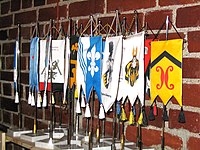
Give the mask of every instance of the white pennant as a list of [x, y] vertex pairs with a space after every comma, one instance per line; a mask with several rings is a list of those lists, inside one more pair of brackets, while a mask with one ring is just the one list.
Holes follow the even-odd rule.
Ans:
[[76, 113], [79, 114], [81, 113], [80, 103], [78, 99], [77, 101], [76, 108]]
[[90, 108], [88, 103], [86, 104], [85, 117], [87, 118], [91, 117]]
[[42, 106], [45, 107], [47, 106], [47, 97], [45, 92], [43, 96], [43, 101]]
[[19, 96], [18, 92], [16, 92], [15, 97], [15, 103], [19, 103]]
[[104, 119], [105, 117], [105, 113], [102, 103], [100, 106], [99, 117], [99, 119]]
[[31, 101], [32, 96], [31, 98], [31, 92], [29, 92], [28, 100], [28, 104], [31, 104], [32, 99]]
[[35, 99], [33, 94], [32, 92], [31, 99], [31, 106], [35, 106]]
[[85, 98], [83, 94], [81, 94], [81, 107], [84, 108], [85, 108]]

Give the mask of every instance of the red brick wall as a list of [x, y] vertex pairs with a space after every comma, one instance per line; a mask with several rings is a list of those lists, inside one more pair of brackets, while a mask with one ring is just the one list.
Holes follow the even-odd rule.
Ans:
[[[142, 0], [138, 1], [134, 0], [65, 0], [59, 0], [59, 19], [61, 19], [67, 31], [68, 17], [69, 17], [85, 25], [90, 15], [93, 14], [95, 18], [99, 17], [102, 21], [102, 24], [111, 23], [114, 12], [117, 8], [120, 12], [120, 16], [126, 16], [129, 25], [133, 16], [134, 10], [138, 10], [141, 26], [147, 21], [150, 27], [156, 32], [164, 21], [167, 15], [171, 18], [170, 19], [177, 28], [180, 33], [187, 41], [187, 42], [183, 51], [183, 102], [186, 119], [186, 124], [180, 124], [177, 120], [180, 107], [173, 99], [168, 105], [169, 115], [170, 120], [166, 124], [166, 147], [173, 149], [184, 149], [197, 150], [200, 142], [200, 85], [200, 47], [197, 46], [200, 42], [200, 5], [199, 0]], [[13, 79], [13, 68], [12, 70], [13, 58], [14, 42], [17, 35], [17, 24], [20, 23], [22, 27], [22, 73], [21, 75], [23, 79], [21, 84], [22, 94], [22, 109], [24, 124], [23, 122], [24, 127], [32, 128], [34, 109], [27, 105], [28, 86], [29, 42], [34, 24], [38, 19], [40, 26], [40, 31], [46, 31], [46, 25], [50, 19], [57, 19], [57, 0], [0, 0], [0, 56], [1, 60], [0, 83], [0, 101], [1, 107], [0, 112], [1, 114], [0, 121], [7, 126], [17, 125], [17, 106], [14, 102]], [[142, 138], [143, 144], [149, 146], [160, 147], [161, 121], [162, 105], [159, 101], [158, 105], [159, 109], [159, 114], [154, 122], [149, 122], [149, 126], [142, 129]], [[136, 127], [125, 124], [126, 137], [128, 140], [136, 142]], [[48, 115], [48, 110], [39, 110], [39, 123], [40, 127], [46, 126]], [[170, 28], [169, 33], [170, 33], [169, 38], [178, 38], [172, 28]], [[111, 124], [108, 120], [106, 129], [111, 135], [110, 128]], [[150, 101], [146, 100], [147, 107], [146, 110], [149, 111]], [[161, 33], [165, 33], [164, 29]], [[41, 33], [43, 36], [45, 33]]]

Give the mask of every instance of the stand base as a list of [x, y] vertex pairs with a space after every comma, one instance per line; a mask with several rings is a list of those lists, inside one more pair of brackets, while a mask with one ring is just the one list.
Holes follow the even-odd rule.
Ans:
[[35, 147], [47, 149], [55, 149], [55, 144], [57, 143], [58, 144], [59, 143], [58, 140], [54, 140], [47, 138], [49, 139], [46, 139], [38, 141], [35, 142]]
[[7, 134], [12, 137], [19, 137], [23, 134], [31, 133], [33, 131], [31, 130], [25, 130], [17, 128], [12, 128], [14, 129], [8, 129]]
[[49, 135], [41, 132], [39, 132], [35, 134], [34, 133], [30, 133], [21, 135], [21, 137], [20, 138], [27, 141], [31, 142], [35, 142], [41, 140], [50, 138], [49, 137]]

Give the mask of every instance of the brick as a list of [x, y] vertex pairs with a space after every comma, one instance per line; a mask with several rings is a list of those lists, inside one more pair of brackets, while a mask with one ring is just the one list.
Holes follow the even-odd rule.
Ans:
[[188, 50], [190, 53], [193, 52], [200, 52], [199, 44], [200, 40], [200, 31], [194, 31], [192, 32], [188, 32]]
[[11, 113], [7, 112], [8, 111], [3, 111], [3, 122], [6, 123], [11, 124]]
[[24, 79], [20, 81], [22, 82], [20, 83], [24, 84], [28, 84], [29, 80], [29, 74], [27, 73], [21, 73], [21, 79]]
[[24, 24], [35, 23], [36, 21], [36, 11], [34, 10], [32, 11], [28, 11], [20, 13], [15, 14], [14, 21], [15, 25], [18, 24]]
[[57, 0], [47, 0], [47, 4], [57, 3]]
[[7, 110], [15, 112], [19, 111], [18, 110], [17, 104], [15, 104], [13, 99], [5, 98], [1, 98], [1, 108]]
[[[29, 105], [27, 102], [23, 101], [22, 102], [22, 114], [23, 114], [34, 117], [35, 116], [36, 108]], [[43, 117], [43, 113], [41, 108], [37, 108], [37, 115], [38, 119], [42, 119]]]
[[37, 20], [42, 21], [49, 21], [51, 19], [55, 20], [57, 16], [56, 12], [56, 8], [55, 7], [51, 7], [49, 8], [44, 8], [39, 10], [39, 19]]
[[11, 96], [12, 95], [11, 90], [12, 92], [12, 88], [10, 83], [3, 83], [3, 94], [7, 96]]
[[200, 12], [200, 6], [192, 6], [190, 7], [181, 8], [177, 9], [176, 27], [177, 26], [178, 28], [189, 27], [194, 27], [199, 26], [200, 16], [198, 15]]
[[84, 16], [91, 15], [97, 13], [103, 13], [105, 5], [104, 2], [104, 0], [90, 0], [86, 1], [76, 2], [70, 4], [69, 7], [69, 17]]
[[21, 0], [11, 0], [11, 12], [20, 10]]
[[0, 40], [6, 40], [8, 38], [7, 31], [8, 30], [1, 30], [0, 33]]
[[155, 0], [151, 0], [145, 1], [147, 0], [142, 0], [139, 2], [131, 0], [108, 0], [107, 4], [108, 12], [115, 11], [117, 9], [121, 12], [126, 11], [140, 9], [144, 8], [148, 8], [155, 7], [156, 5], [156, 4]]
[[[200, 78], [200, 67], [199, 62], [200, 64], [200, 59], [198, 58], [183, 58], [183, 78]], [[192, 63], [192, 68], [191, 66]]]
[[180, 111], [178, 110], [174, 110], [170, 109], [169, 112], [169, 128], [171, 129], [175, 128], [178, 129], [182, 128], [194, 133], [199, 133], [200, 131], [200, 114], [198, 113], [186, 111], [184, 111], [185, 116], [186, 120], [186, 123], [180, 123], [178, 122], [178, 118]]
[[4, 69], [13, 69], [14, 59], [14, 57], [7, 57], [5, 58], [6, 64], [6, 68]]
[[200, 138], [198, 137], [190, 137], [188, 141], [187, 142], [187, 149], [190, 150], [199, 150], [199, 148]]
[[195, 3], [200, 1], [198, 0], [161, 0], [160, 2], [159, 0], [159, 5], [162, 6], [176, 5], [190, 4]]
[[34, 6], [40, 6], [45, 5], [45, 0], [34, 0]]
[[9, 40], [13, 40], [17, 38], [17, 34], [18, 30], [17, 28], [14, 28], [9, 30], [9, 32], [8, 36], [9, 34], [8, 38]]
[[22, 53], [30, 53], [30, 43], [22, 43]]
[[18, 114], [13, 114], [13, 125], [15, 126], [19, 126], [19, 118]]
[[7, 14], [9, 12], [10, 8], [10, 2], [4, 2], [6, 3], [2, 3], [1, 6], [1, 14]]
[[[159, 10], [161, 11], [147, 12], [145, 15], [145, 22], [149, 22], [148, 23], [153, 31], [153, 29], [160, 29], [160, 27], [161, 27], [164, 22], [165, 24], [166, 17], [169, 16], [170, 20], [173, 22], [172, 18], [171, 20], [172, 16], [172, 11], [170, 10]], [[166, 28], [164, 24], [163, 30], [166, 30], [164, 29]], [[170, 25], [169, 28], [170, 30]]]
[[9, 81], [13, 81], [13, 72], [11, 72], [1, 71], [1, 80]]
[[[159, 145], [161, 141], [161, 136], [160, 138], [161, 132], [157, 130], [153, 130], [144, 128], [142, 128], [142, 141], [145, 146], [158, 145]], [[150, 137], [152, 138], [149, 138]]]
[[181, 138], [177, 136], [173, 135], [172, 135], [169, 133], [165, 132], [164, 137], [165, 135], [165, 145], [170, 147], [174, 149], [178, 149], [177, 150], [182, 148], [183, 146], [183, 142]]
[[21, 57], [21, 67], [20, 65], [21, 69], [22, 70], [26, 70], [27, 67], [26, 66], [27, 62], [26, 64], [26, 58], [27, 56], [23, 57]]
[[125, 133], [126, 137], [126, 138], [128, 141], [135, 142], [136, 143], [137, 139], [136, 141], [137, 137], [137, 133], [136, 135], [137, 131], [137, 127], [136, 126], [132, 126], [128, 125], [126, 129], [126, 135]]
[[28, 117], [24, 117], [24, 126], [26, 129], [30, 129], [33, 130], [34, 122], [34, 120], [33, 119]]
[[1, 57], [1, 68], [3, 71], [6, 67], [5, 66], [5, 57]]
[[22, 0], [22, 6], [23, 10], [24, 8], [28, 8], [32, 7], [32, 0]]
[[12, 15], [7, 15], [9, 16], [0, 17], [0, 28], [9, 27], [11, 26], [13, 22], [12, 19]]
[[[200, 94], [199, 96], [200, 90], [200, 85], [198, 84], [183, 84], [183, 105], [186, 106], [200, 107]], [[178, 104], [176, 100], [175, 102], [172, 103]]]
[[3, 46], [3, 54], [6, 55], [10, 54], [14, 54], [15, 44], [16, 43], [4, 43]]
[[38, 121], [38, 129], [47, 129], [48, 127], [49, 126], [45, 123], [40, 121]]
[[21, 30], [21, 37], [23, 37], [23, 39], [30, 39], [31, 35], [30, 34], [30, 27], [22, 27]]

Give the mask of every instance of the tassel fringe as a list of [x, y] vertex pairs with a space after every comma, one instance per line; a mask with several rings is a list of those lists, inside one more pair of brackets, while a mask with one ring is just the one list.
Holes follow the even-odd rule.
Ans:
[[163, 111], [163, 116], [162, 117], [164, 121], [168, 121], [169, 119], [167, 112], [167, 109], [165, 105], [164, 104]]
[[181, 109], [181, 110], [179, 114], [178, 121], [180, 123], [185, 123], [186, 122], [184, 113], [183, 108], [182, 106]]
[[79, 100], [77, 100], [76, 107], [76, 112], [77, 114], [81, 114], [81, 111], [80, 104]]
[[82, 93], [81, 96], [81, 108], [85, 108], [86, 106], [85, 101], [85, 97]]
[[31, 106], [35, 106], [35, 99], [33, 93], [31, 95]]
[[150, 106], [150, 112], [148, 117], [149, 121], [151, 121], [155, 120], [154, 110], [153, 106]]
[[158, 115], [158, 111], [156, 102], [154, 102], [153, 112], [154, 116], [157, 116]]
[[143, 115], [141, 111], [138, 121], [138, 124], [142, 125], [143, 119]]
[[19, 95], [17, 91], [15, 94], [15, 103], [19, 103]]
[[121, 110], [120, 103], [121, 102], [117, 101], [117, 115], [120, 116], [121, 114]]
[[47, 97], [45, 92], [43, 96], [43, 101], [42, 106], [45, 107], [47, 106]]
[[41, 95], [42, 94], [38, 93], [37, 100], [37, 107], [41, 107]]
[[147, 126], [148, 124], [147, 115], [146, 114], [145, 107], [142, 107], [142, 116], [143, 114], [142, 124], [143, 126]]
[[31, 92], [29, 90], [28, 102], [28, 104], [31, 104], [32, 100], [31, 101], [32, 96], [31, 98]]
[[123, 107], [123, 106], [122, 104], [121, 111], [122, 111], [121, 114], [121, 121], [126, 121], [127, 119], [125, 111]]
[[88, 102], [86, 105], [85, 116], [86, 118], [90, 118], [91, 116], [90, 108]]
[[105, 110], [104, 112], [103, 104], [100, 104], [99, 119], [105, 119]]

